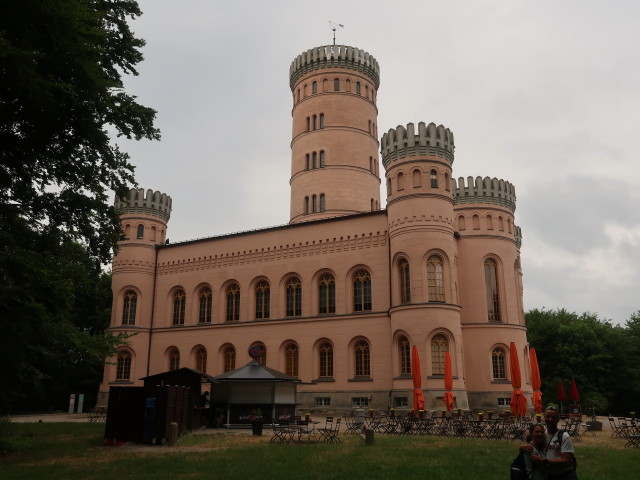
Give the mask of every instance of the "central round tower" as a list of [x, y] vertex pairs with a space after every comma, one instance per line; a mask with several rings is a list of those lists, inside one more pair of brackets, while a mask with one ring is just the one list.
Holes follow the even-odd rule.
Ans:
[[291, 147], [292, 153], [290, 223], [295, 223], [380, 209], [380, 181], [378, 167], [377, 115], [376, 101], [379, 84], [379, 67], [377, 61], [368, 53], [354, 47], [338, 45], [328, 45], [307, 50], [295, 59], [290, 68], [290, 84], [293, 94], [293, 123]]

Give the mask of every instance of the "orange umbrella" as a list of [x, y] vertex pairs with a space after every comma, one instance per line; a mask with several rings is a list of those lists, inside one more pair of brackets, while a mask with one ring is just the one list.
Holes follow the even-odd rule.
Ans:
[[415, 415], [418, 410], [424, 410], [424, 401], [423, 392], [421, 388], [421, 379], [420, 364], [418, 352], [416, 345], [412, 346], [411, 368], [413, 383], [414, 390], [413, 391], [413, 410]]
[[542, 394], [540, 390], [541, 386], [541, 381], [538, 363], [537, 356], [535, 349], [531, 347], [530, 352], [530, 362], [531, 380], [533, 392], [532, 401], [534, 408], [534, 413], [539, 413], [543, 411]]
[[450, 354], [447, 350], [445, 353], [444, 380], [445, 389], [444, 398], [444, 402], [446, 407], [448, 411], [452, 411], [454, 408], [454, 397], [452, 391], [452, 372]]
[[510, 405], [514, 415], [522, 417], [526, 415], [527, 405], [526, 399], [521, 389], [521, 377], [517, 350], [514, 342], [510, 342], [510, 356], [511, 380], [513, 391]]

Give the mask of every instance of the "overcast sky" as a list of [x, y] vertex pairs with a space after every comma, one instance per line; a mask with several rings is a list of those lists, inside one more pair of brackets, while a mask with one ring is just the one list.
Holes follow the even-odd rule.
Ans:
[[[140, 187], [156, 189], [173, 197], [173, 209], [167, 236], [174, 242], [288, 223], [292, 94], [288, 82], [289, 66], [296, 56], [309, 48], [333, 43], [330, 20], [345, 25], [337, 30], [337, 44], [354, 46], [370, 52], [381, 65], [381, 85], [378, 93], [379, 133], [412, 122], [440, 123], [454, 131], [456, 146], [453, 176], [497, 176], [514, 184], [517, 196], [516, 222], [523, 231], [522, 254], [525, 308], [563, 308], [580, 313], [589, 311], [619, 324], [640, 308], [640, 46], [640, 1], [543, 0], [461, 1], [287, 1], [138, 0], [144, 15], [131, 23], [137, 35], [147, 41], [138, 77], [127, 78], [126, 88], [143, 104], [157, 110], [157, 125], [163, 133], [161, 142], [118, 142], [131, 155]], [[381, 199], [387, 195], [383, 181]]]

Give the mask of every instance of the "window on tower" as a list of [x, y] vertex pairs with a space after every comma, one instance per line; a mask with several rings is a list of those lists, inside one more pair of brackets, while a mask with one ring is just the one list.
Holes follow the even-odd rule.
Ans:
[[438, 187], [437, 172], [434, 168], [430, 172], [430, 180], [431, 186], [432, 188], [436, 188]]
[[353, 284], [354, 286], [354, 311], [358, 312], [365, 311], [370, 311], [372, 307], [371, 280], [370, 274], [364, 270], [359, 270], [354, 276]]
[[227, 298], [227, 308], [226, 321], [228, 322], [235, 321], [239, 321], [240, 291], [240, 287], [235, 283], [228, 286], [226, 290]]
[[313, 194], [315, 195], [312, 195], [312, 213], [316, 213], [318, 211], [317, 208], [317, 195]]
[[361, 85], [359, 81], [357, 82], [356, 83], [356, 94], [360, 95], [361, 93]]
[[122, 321], [122, 325], [135, 325], [135, 321], [137, 304], [137, 296], [136, 292], [132, 290], [128, 290], [124, 295], [123, 312]]
[[488, 321], [493, 322], [501, 322], [500, 307], [500, 299], [497, 275], [497, 262], [493, 259], [489, 258], [484, 262], [485, 276], [485, 284], [487, 304]]
[[335, 78], [334, 81], [334, 91], [340, 91], [340, 82], [339, 78]]
[[320, 212], [324, 212], [325, 210], [325, 194], [320, 194], [320, 203], [319, 210]]
[[441, 334], [437, 334], [432, 338], [431, 343], [432, 370], [432, 374], [437, 375], [444, 374], [445, 352], [449, 350], [449, 344], [448, 340], [445, 335]]
[[312, 94], [317, 94], [318, 90], [318, 85], [317, 81], [313, 81], [312, 86]]
[[173, 299], [173, 325], [184, 325], [185, 312], [186, 296], [184, 290], [179, 290], [175, 292]]
[[139, 224], [137, 227], [137, 233], [136, 238], [139, 239], [143, 239], [144, 237], [144, 226], [143, 224]]
[[428, 258], [427, 263], [428, 298], [428, 302], [444, 302], [445, 300], [444, 278], [443, 271], [443, 261], [441, 257], [437, 255], [433, 255]]
[[400, 304], [407, 304], [411, 302], [410, 287], [410, 271], [409, 264], [407, 260], [403, 258], [398, 263], [399, 268], [400, 280]]
[[319, 120], [320, 120], [319, 128], [322, 129], [326, 128], [325, 127], [325, 117], [323, 113], [321, 113], [320, 116]]
[[324, 151], [320, 151], [320, 168], [324, 168], [325, 166], [325, 153]]

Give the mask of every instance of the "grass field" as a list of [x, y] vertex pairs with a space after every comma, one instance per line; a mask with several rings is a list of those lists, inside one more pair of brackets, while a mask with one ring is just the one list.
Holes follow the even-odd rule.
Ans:
[[[11, 451], [0, 456], [0, 479], [68, 480], [85, 479], [188, 479], [211, 478], [236, 479], [434, 479], [504, 480], [508, 478], [509, 464], [517, 452], [517, 442], [432, 437], [376, 436], [375, 445], [366, 447], [360, 435], [342, 436], [340, 444], [273, 445], [269, 443], [270, 431], [265, 431], [263, 438], [222, 432], [209, 435], [191, 435], [182, 438], [176, 447], [158, 447], [130, 444], [117, 447], [103, 446], [104, 424], [76, 423], [26, 423], [9, 425]], [[579, 480], [640, 479], [640, 454], [638, 450], [623, 448], [624, 441], [610, 438], [609, 432], [600, 432], [598, 437], [576, 444]]]

